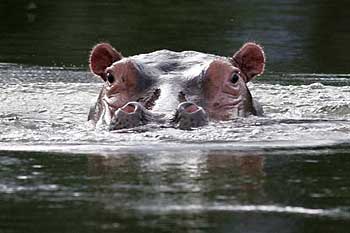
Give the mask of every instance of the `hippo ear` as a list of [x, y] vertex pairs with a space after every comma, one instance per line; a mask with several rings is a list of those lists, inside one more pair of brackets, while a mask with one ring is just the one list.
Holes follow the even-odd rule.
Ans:
[[232, 60], [233, 65], [234, 65], [239, 68], [244, 75], [245, 81], [248, 82], [254, 77], [263, 73], [265, 64], [265, 57], [264, 52], [261, 46], [255, 43], [250, 42], [245, 44], [233, 55]]
[[105, 69], [115, 62], [123, 58], [123, 57], [120, 52], [116, 51], [110, 44], [106, 43], [100, 43], [95, 46], [92, 50], [89, 59], [89, 64], [91, 72], [95, 74], [100, 76], [104, 81], [105, 79]]

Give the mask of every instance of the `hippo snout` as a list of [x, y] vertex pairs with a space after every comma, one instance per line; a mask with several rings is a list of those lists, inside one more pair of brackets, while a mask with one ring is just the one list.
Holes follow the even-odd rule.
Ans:
[[208, 115], [203, 108], [191, 102], [186, 101], [186, 102], [181, 103], [179, 104], [175, 115], [174, 122], [178, 128], [183, 129], [191, 129], [191, 128], [203, 126], [208, 124]]
[[147, 119], [145, 111], [147, 111], [145, 109], [140, 103], [136, 102], [130, 102], [125, 105], [117, 110], [115, 113], [110, 125], [110, 130], [122, 129], [127, 128], [131, 128], [143, 125], [147, 123]]

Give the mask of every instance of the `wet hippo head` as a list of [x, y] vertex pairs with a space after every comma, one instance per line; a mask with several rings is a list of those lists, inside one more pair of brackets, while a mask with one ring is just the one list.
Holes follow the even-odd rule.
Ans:
[[[182, 129], [188, 129], [206, 125], [210, 119], [219, 120], [227, 120], [237, 116], [259, 115], [259, 111], [246, 85], [252, 79], [263, 72], [265, 61], [264, 53], [261, 47], [254, 43], [247, 43], [229, 59], [196, 52], [185, 52], [179, 53], [163, 50], [152, 53], [125, 58], [109, 44], [104, 43], [94, 46], [90, 56], [90, 68], [92, 72], [103, 80], [104, 84], [96, 104], [90, 110], [89, 119], [96, 124], [106, 124], [111, 130], [136, 127], [152, 121], [166, 123]], [[160, 115], [165, 116], [161, 120]]]
[[203, 77], [203, 91], [205, 107], [211, 119], [224, 120], [239, 116], [246, 116], [250, 114], [259, 115], [258, 110], [254, 107], [254, 103], [246, 84], [256, 76], [261, 74], [264, 70], [265, 58], [264, 53], [261, 47], [254, 43], [246, 43], [239, 51], [234, 54], [230, 60], [217, 59], [210, 63]]
[[106, 43], [102, 43], [95, 46], [92, 51], [90, 57], [90, 70], [104, 81], [104, 85], [100, 94], [99, 99], [89, 116], [92, 120], [97, 121], [101, 120], [105, 123], [109, 125], [111, 129], [130, 128], [144, 124], [148, 121], [146, 110], [147, 105], [150, 105], [150, 101], [141, 103], [135, 102], [142, 97], [146, 96], [146, 92], [155, 81], [154, 77], [143, 70], [142, 66], [131, 59], [123, 57], [120, 52], [116, 51], [112, 46]]
[[134, 98], [138, 96], [151, 85], [152, 77], [149, 77], [145, 74], [141, 75], [140, 66], [132, 60], [125, 58], [111, 46], [109, 44], [103, 43], [94, 47], [90, 56], [90, 68], [93, 73], [101, 77], [105, 83], [104, 90], [104, 99], [110, 107], [116, 110], [121, 107]]

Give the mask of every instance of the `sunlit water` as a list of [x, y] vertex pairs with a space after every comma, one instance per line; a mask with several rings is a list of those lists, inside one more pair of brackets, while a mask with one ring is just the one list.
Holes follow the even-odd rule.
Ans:
[[[258, 117], [238, 118], [230, 121], [220, 122], [212, 122], [207, 126], [189, 131], [163, 127], [158, 124], [152, 124], [133, 129], [123, 130], [112, 132], [102, 129], [93, 129], [87, 122], [87, 114], [90, 106], [96, 99], [102, 84], [98, 79], [87, 72], [79, 70], [67, 70], [59, 68], [27, 67], [3, 64], [1, 68], [1, 90], [0, 95], [1, 105], [0, 122], [2, 130], [0, 134], [0, 148], [6, 149], [43, 150], [57, 150], [71, 152], [104, 152], [110, 149], [119, 147], [135, 149], [156, 148], [165, 148], [192, 147], [196, 148], [213, 147], [229, 149], [283, 147], [324, 146], [349, 142], [350, 122], [350, 89], [347, 76], [343, 75], [307, 74], [303, 75], [279, 74], [266, 74], [249, 84], [252, 94], [263, 106], [265, 113], [264, 117]], [[302, 78], [304, 84], [291, 85]], [[332, 76], [332, 83], [328, 83], [328, 76]]]
[[12, 64], [1, 64], [0, 69], [0, 128], [0, 199], [1, 203], [0, 228], [8, 232], [61, 232], [82, 231], [113, 232], [117, 231], [132, 232], [169, 232], [173, 230], [195, 232], [304, 232], [329, 232], [332, 228], [339, 232], [347, 232], [350, 218], [349, 160], [348, 156], [350, 124], [350, 87], [347, 75], [309, 74], [283, 74], [267, 73], [249, 85], [253, 95], [264, 107], [265, 117], [240, 118], [225, 122], [212, 122], [207, 126], [189, 131], [185, 131], [153, 124], [133, 129], [110, 132], [106, 130], [92, 128], [87, 122], [88, 107], [95, 101], [102, 83], [85, 70], [50, 67], [35, 67]]

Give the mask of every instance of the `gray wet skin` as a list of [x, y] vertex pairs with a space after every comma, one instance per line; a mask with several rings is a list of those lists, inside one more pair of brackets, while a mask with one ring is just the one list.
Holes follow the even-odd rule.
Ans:
[[203, 126], [212, 120], [218, 121], [253, 115], [263, 115], [261, 106], [253, 99], [246, 84], [255, 77], [263, 73], [265, 61], [264, 53], [261, 47], [254, 43], [245, 43], [231, 58], [225, 58], [213, 55], [189, 51], [179, 53], [166, 50], [125, 58], [109, 44], [103, 43], [95, 46], [91, 52], [90, 59], [90, 68], [92, 72], [103, 80], [104, 84], [95, 105], [91, 107], [88, 119], [96, 126], [107, 125], [110, 130], [132, 128], [153, 122], [181, 129], [189, 129]]

